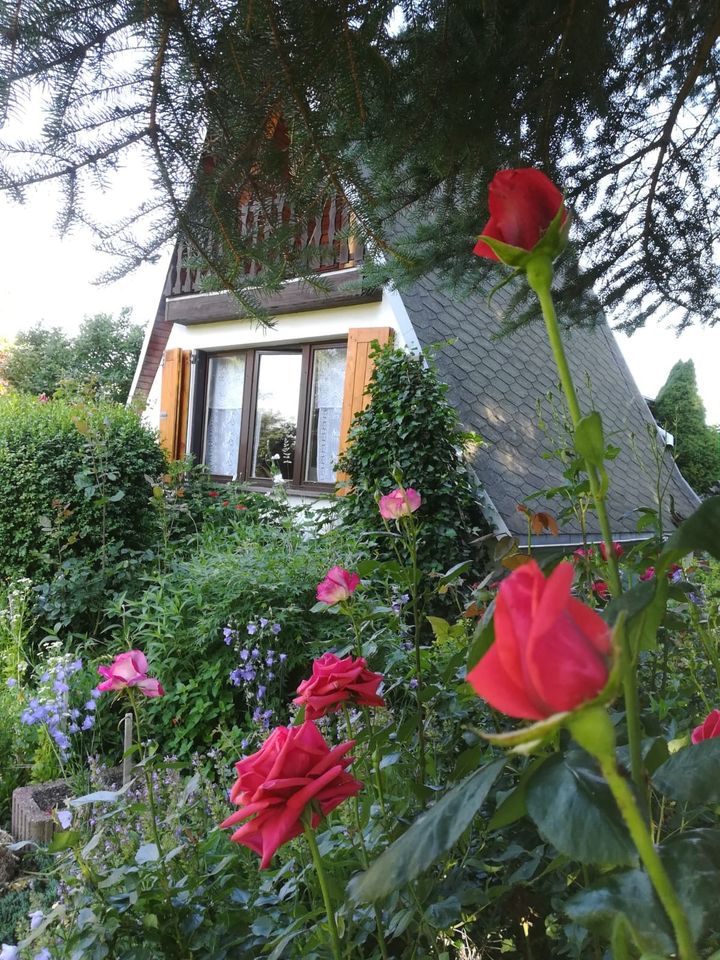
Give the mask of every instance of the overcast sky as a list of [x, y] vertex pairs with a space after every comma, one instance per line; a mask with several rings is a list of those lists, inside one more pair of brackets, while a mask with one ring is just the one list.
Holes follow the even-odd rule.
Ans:
[[[124, 305], [132, 308], [134, 321], [146, 325], [155, 315], [171, 250], [157, 264], [144, 266], [122, 280], [106, 286], [97, 286], [92, 281], [113, 265], [108, 257], [95, 251], [89, 231], [82, 229], [60, 240], [54, 226], [58, 208], [58, 196], [51, 187], [42, 187], [30, 196], [25, 206], [18, 206], [0, 192], [0, 335], [11, 338], [18, 330], [26, 329], [40, 321], [74, 331], [84, 316], [100, 312], [117, 313]], [[708, 422], [720, 424], [720, 377], [717, 370], [720, 357], [720, 325], [714, 329], [692, 328], [678, 337], [671, 329], [654, 324], [628, 338], [622, 333], [616, 337], [642, 393], [653, 398], [664, 382], [673, 364], [679, 359], [694, 359], [699, 387], [708, 412]], [[139, 164], [125, 170], [112, 191], [94, 199], [102, 221], [122, 213], [129, 189], [134, 195], [146, 189]]]

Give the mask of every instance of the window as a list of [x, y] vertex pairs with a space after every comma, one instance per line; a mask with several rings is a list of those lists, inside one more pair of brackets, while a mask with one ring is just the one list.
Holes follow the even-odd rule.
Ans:
[[332, 486], [335, 481], [334, 465], [339, 454], [344, 383], [347, 348], [345, 342], [272, 348], [256, 348], [230, 354], [198, 354], [196, 408], [199, 420], [192, 448], [218, 479], [235, 478], [267, 486], [277, 471], [294, 487]]

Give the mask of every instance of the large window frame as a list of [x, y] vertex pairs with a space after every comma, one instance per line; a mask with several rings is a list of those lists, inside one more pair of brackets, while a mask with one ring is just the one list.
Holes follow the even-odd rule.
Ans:
[[[246, 348], [215, 351], [196, 350], [193, 359], [195, 366], [195, 384], [190, 449], [198, 462], [202, 458], [205, 442], [209, 379], [208, 375], [209, 361], [214, 358], [245, 355], [245, 363], [241, 422], [236, 474], [236, 480], [258, 488], [270, 488], [274, 484], [272, 480], [252, 476], [254, 441], [261, 356], [275, 354], [298, 354], [301, 358], [301, 366], [294, 459], [292, 477], [286, 479], [288, 490], [316, 494], [335, 491], [335, 483], [305, 480], [311, 424], [315, 356], [318, 351], [341, 348], [347, 350], [348, 339], [334, 339], [327, 341], [250, 346]], [[227, 482], [235, 478], [230, 475], [211, 474], [216, 482]]]

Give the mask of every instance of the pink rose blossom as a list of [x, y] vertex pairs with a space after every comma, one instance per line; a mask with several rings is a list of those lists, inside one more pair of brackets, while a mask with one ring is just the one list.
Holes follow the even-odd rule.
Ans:
[[574, 569], [570, 563], [562, 562], [546, 579], [535, 560], [531, 561], [511, 573], [500, 585], [494, 615], [495, 639], [489, 650], [467, 676], [468, 684], [493, 707], [512, 717], [539, 720], [558, 712], [572, 710], [597, 696], [607, 683], [612, 650], [609, 627], [596, 611], [571, 596]]
[[653, 566], [649, 566], [639, 577], [639, 581], [648, 581], [654, 578], [655, 574], [655, 569]]
[[[619, 559], [623, 556], [624, 552], [622, 545], [618, 542], [613, 542], [612, 547], [614, 553], [617, 559]], [[599, 545], [599, 550], [603, 561], [607, 561], [607, 549], [605, 543], [601, 542]]]
[[303, 815], [307, 808], [313, 830], [337, 806], [360, 791], [362, 784], [345, 771], [352, 761], [347, 755], [354, 745], [354, 740], [330, 748], [312, 721], [308, 720], [300, 726], [275, 728], [258, 752], [236, 763], [237, 779], [230, 792], [230, 801], [240, 808], [221, 824], [221, 828], [236, 827], [230, 839], [249, 848], [261, 856], [260, 869], [267, 869], [277, 848], [303, 832]]
[[360, 577], [356, 573], [352, 573], [339, 566], [335, 566], [331, 569], [323, 580], [317, 585], [316, 600], [330, 606], [347, 599], [356, 589], [360, 582]]
[[326, 653], [313, 662], [312, 675], [309, 679], [303, 680], [297, 689], [298, 696], [292, 702], [297, 705], [305, 705], [305, 719], [314, 720], [330, 712], [336, 712], [346, 703], [362, 706], [385, 706], [385, 702], [377, 693], [377, 689], [383, 679], [382, 675], [368, 670], [366, 661], [363, 657], [355, 658], [348, 656], [341, 659], [332, 653]]
[[148, 663], [145, 656], [140, 650], [132, 650], [116, 656], [111, 665], [98, 667], [98, 673], [107, 679], [98, 685], [97, 689], [102, 692], [115, 691], [130, 687], [137, 687], [144, 694], [149, 697], [158, 697], [164, 695], [165, 691], [158, 680], [147, 676]]
[[422, 500], [421, 495], [412, 488], [399, 488], [379, 498], [379, 509], [382, 517], [387, 520], [395, 520], [413, 513], [421, 506]]
[[716, 737], [720, 737], [720, 709], [715, 709], [711, 711], [702, 724], [697, 727], [692, 731], [691, 740], [694, 745], [704, 740]]

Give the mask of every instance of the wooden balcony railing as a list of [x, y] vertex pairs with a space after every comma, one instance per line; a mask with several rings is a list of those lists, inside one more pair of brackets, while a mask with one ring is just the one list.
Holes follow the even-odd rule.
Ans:
[[[326, 201], [320, 218], [312, 220], [297, 232], [294, 243], [296, 252], [309, 247], [318, 249], [318, 255], [313, 268], [316, 272], [327, 272], [357, 265], [362, 259], [362, 247], [351, 238], [348, 242], [347, 231], [350, 220], [349, 206], [341, 196], [333, 196]], [[255, 201], [239, 204], [239, 218], [242, 232], [256, 237], [260, 243], [276, 225], [293, 223], [294, 218], [292, 206], [282, 197], [277, 197], [269, 214]], [[167, 280], [165, 296], [178, 296], [202, 292], [202, 281], [207, 271], [191, 265], [196, 257], [190, 244], [181, 238], [177, 243]], [[255, 260], [248, 259], [245, 269], [246, 275], [251, 278], [258, 275], [262, 268]]]

